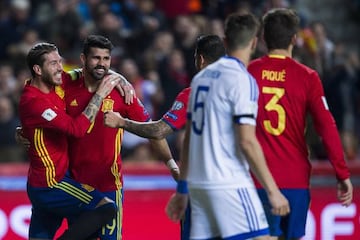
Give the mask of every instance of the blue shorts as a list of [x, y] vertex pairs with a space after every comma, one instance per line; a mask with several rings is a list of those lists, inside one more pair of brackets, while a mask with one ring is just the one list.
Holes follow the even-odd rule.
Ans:
[[[113, 200], [118, 208], [117, 214], [115, 218], [110, 222], [105, 225], [96, 233], [92, 236], [93, 238], [100, 237], [101, 240], [115, 240], [122, 239], [122, 231], [123, 209], [123, 189], [115, 191], [107, 192], [102, 192], [105, 196]], [[72, 218], [68, 218], [68, 223], [69, 221], [70, 225], [73, 220]]]
[[185, 213], [184, 217], [182, 218], [180, 223], [181, 225], [181, 240], [188, 240], [190, 239], [190, 235], [191, 217], [191, 211], [190, 200], [189, 200]]
[[106, 196], [93, 188], [83, 186], [79, 183], [67, 176], [65, 176], [62, 180], [51, 188], [45, 187], [47, 188], [31, 187], [28, 183], [27, 188], [27, 192], [32, 205], [32, 213], [30, 222], [29, 235], [30, 238], [48, 239], [53, 239], [57, 230], [61, 224], [64, 217], [74, 217], [86, 211], [95, 209], [98, 203]]
[[300, 238], [305, 235], [305, 230], [307, 215], [309, 209], [310, 203], [310, 191], [307, 189], [280, 189], [281, 193], [288, 199], [290, 206], [290, 214], [286, 216], [282, 217], [271, 214], [271, 206], [268, 200], [267, 194], [264, 189], [258, 189], [258, 193], [263, 205], [269, 225], [270, 231], [270, 236], [283, 236], [286, 240], [294, 238]]

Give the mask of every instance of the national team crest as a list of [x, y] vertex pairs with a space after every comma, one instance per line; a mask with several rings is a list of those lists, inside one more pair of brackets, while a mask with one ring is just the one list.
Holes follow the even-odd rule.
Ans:
[[102, 112], [111, 111], [113, 110], [114, 102], [114, 100], [110, 99], [104, 99], [102, 105]]

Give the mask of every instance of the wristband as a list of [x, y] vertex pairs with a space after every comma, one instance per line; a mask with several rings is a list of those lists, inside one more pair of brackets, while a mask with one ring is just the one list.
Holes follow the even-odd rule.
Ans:
[[171, 160], [168, 160], [166, 164], [169, 170], [176, 169], [178, 169], [179, 168], [174, 159], [169, 159]]
[[184, 194], [188, 194], [188, 190], [187, 181], [183, 180], [179, 180], [177, 183], [177, 186], [176, 191], [179, 193]]

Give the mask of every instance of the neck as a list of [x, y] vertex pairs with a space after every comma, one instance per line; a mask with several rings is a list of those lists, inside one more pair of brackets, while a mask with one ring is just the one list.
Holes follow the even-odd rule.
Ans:
[[236, 50], [230, 53], [229, 52], [229, 56], [239, 59], [245, 66], [246, 67], [248, 66], [250, 59], [251, 53], [251, 49], [238, 49], [240, 50]]
[[44, 93], [48, 93], [54, 89], [54, 85], [53, 85], [49, 83], [44, 82], [41, 78], [42, 77], [33, 77], [35, 78], [31, 79], [30, 85], [37, 88], [42, 92]]
[[89, 92], [94, 92], [96, 91], [98, 86], [100, 82], [100, 81], [95, 80], [92, 76], [83, 69], [84, 73], [84, 79], [85, 87], [87, 88]]

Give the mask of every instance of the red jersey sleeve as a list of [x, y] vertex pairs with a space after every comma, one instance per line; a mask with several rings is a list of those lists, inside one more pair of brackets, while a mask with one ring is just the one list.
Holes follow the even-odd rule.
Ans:
[[123, 108], [119, 109], [120, 114], [125, 117], [135, 121], [144, 122], [148, 121], [151, 119], [150, 115], [140, 100], [136, 97], [135, 96], [133, 103], [129, 105], [125, 104], [123, 104]]
[[[55, 101], [62, 101], [55, 93], [51, 93], [47, 94], [49, 96], [42, 96], [40, 93], [37, 97], [34, 93], [32, 94], [28, 94], [28, 97], [24, 96], [20, 104], [20, 113], [23, 125], [30, 127], [39, 128], [47, 128], [56, 129], [67, 134], [72, 136], [79, 137], [83, 136], [90, 125], [90, 121], [86, 117], [85, 115], [81, 114], [75, 118], [71, 118], [70, 116], [66, 114], [65, 109], [61, 106], [64, 104], [56, 104]], [[52, 98], [54, 101], [49, 100]]]
[[191, 88], [187, 88], [183, 90], [177, 95], [177, 96], [170, 110], [163, 115], [162, 120], [163, 121], [169, 125], [173, 130], [178, 130], [184, 127], [186, 122], [186, 115], [187, 107]]
[[321, 81], [317, 73], [315, 71], [311, 74], [310, 83], [309, 81], [310, 86], [308, 91], [309, 97], [308, 108], [312, 117], [314, 124], [315, 129], [321, 138], [328, 154], [329, 159], [336, 172], [336, 176], [338, 180], [343, 180], [349, 178], [350, 174], [348, 167], [346, 165], [344, 158], [344, 154], [341, 141], [336, 125], [335, 121], [328, 107], [321, 82]]

